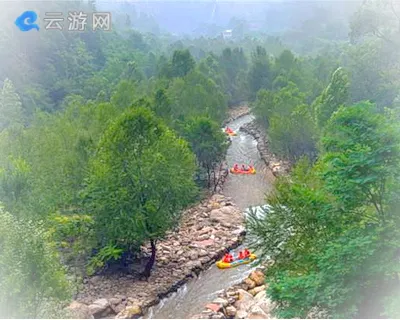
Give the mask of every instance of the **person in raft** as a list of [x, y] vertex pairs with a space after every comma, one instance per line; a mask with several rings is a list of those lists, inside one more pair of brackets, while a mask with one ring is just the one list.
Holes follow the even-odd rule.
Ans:
[[222, 262], [226, 263], [230, 263], [234, 261], [232, 260], [234, 260], [232, 255], [230, 253], [226, 253], [223, 258], [222, 261]]
[[246, 248], [243, 253], [244, 255], [244, 257], [245, 259], [250, 257], [250, 253], [251, 254], [249, 250]]
[[234, 165], [234, 170], [237, 171], [239, 170], [239, 165], [237, 164]]
[[240, 251], [239, 254], [238, 259], [241, 260], [245, 259], [244, 252]]
[[248, 167], [247, 169], [247, 165], [246, 167], [243, 163], [242, 166], [241, 170], [244, 171], [248, 171], [249, 169]]

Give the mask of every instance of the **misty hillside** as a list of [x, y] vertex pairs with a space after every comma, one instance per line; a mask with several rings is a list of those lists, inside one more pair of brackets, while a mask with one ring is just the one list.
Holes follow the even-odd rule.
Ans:
[[[232, 1], [112, 1], [77, 0], [71, 1], [0, 1], [0, 216], [0, 318], [10, 319], [151, 319], [365, 319], [400, 318], [400, 1], [390, 0], [344, 1]], [[59, 26], [48, 28], [48, 16], [58, 17]]]

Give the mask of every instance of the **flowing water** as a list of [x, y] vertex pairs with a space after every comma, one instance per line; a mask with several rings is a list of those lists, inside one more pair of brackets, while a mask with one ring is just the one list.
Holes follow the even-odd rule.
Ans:
[[[232, 198], [242, 211], [251, 206], [256, 206], [265, 204], [265, 194], [271, 190], [274, 177], [261, 158], [257, 149], [257, 143], [251, 136], [238, 131], [241, 126], [253, 120], [253, 116], [250, 115], [239, 118], [228, 125], [234, 130], [238, 132], [238, 136], [232, 138], [233, 141], [228, 150], [226, 159], [229, 167], [233, 167], [234, 163], [252, 165], [256, 167], [256, 175], [234, 175], [230, 174], [224, 186], [224, 194]], [[158, 305], [150, 309], [146, 318], [160, 319], [189, 318], [194, 315], [200, 313], [204, 308], [206, 304], [210, 302], [223, 290], [245, 278], [254, 267], [250, 264], [230, 269], [220, 270], [214, 265], [207, 270], [201, 273], [199, 277], [192, 280], [182, 287], [175, 293], [161, 301]], [[243, 246], [234, 251], [236, 252], [243, 247]]]

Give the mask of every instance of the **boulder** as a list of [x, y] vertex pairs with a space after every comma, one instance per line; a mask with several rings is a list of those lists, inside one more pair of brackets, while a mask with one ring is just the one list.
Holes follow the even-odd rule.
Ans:
[[222, 298], [217, 298], [211, 303], [215, 304], [219, 304], [223, 306], [224, 307], [226, 307], [228, 305], [228, 301]]
[[[256, 306], [257, 306], [263, 310], [266, 314], [271, 314], [275, 307], [275, 303], [274, 303], [266, 296], [262, 297], [260, 294], [259, 298], [260, 299], [256, 301]], [[261, 295], [261, 292], [260, 293]], [[263, 298], [260, 298], [261, 297]]]
[[212, 202], [210, 205], [210, 207], [212, 210], [214, 209], [218, 209], [222, 206], [217, 202]]
[[117, 305], [121, 303], [122, 301], [122, 299], [120, 298], [114, 297], [116, 298], [113, 298], [109, 299], [109, 303], [112, 305]]
[[238, 222], [239, 216], [234, 208], [235, 207], [230, 206], [228, 207], [224, 207], [220, 209], [216, 209], [211, 211], [210, 214], [210, 219], [212, 222], [221, 223], [232, 223], [233, 221], [236, 223]]
[[203, 257], [199, 259], [202, 264], [204, 264], [208, 263], [211, 259], [210, 257]]
[[255, 270], [257, 271], [253, 271], [250, 275], [249, 278], [255, 282], [256, 286], [260, 286], [264, 284], [265, 278], [264, 273], [260, 270]]
[[109, 311], [110, 311], [110, 305], [108, 301], [109, 300], [102, 298], [104, 299], [99, 299], [93, 302], [89, 307], [91, 313], [95, 318], [98, 317], [103, 316], [108, 313], [106, 312]]
[[86, 305], [82, 303], [76, 302], [78, 301], [74, 301], [66, 308], [68, 313], [71, 315], [71, 318], [76, 319], [92, 319], [94, 318], [89, 307]]
[[211, 319], [225, 319], [225, 317], [223, 313], [221, 312], [219, 312], [211, 315]]
[[246, 291], [242, 289], [238, 289], [239, 297], [237, 301], [235, 302], [234, 306], [239, 310], [245, 310], [245, 311], [249, 310], [252, 305], [254, 305], [255, 301], [253, 296], [249, 293]]
[[113, 310], [115, 314], [118, 314], [124, 310], [126, 306], [126, 302], [123, 302], [117, 305], [111, 305], [111, 309]]
[[256, 282], [249, 278], [247, 278], [243, 280], [244, 287], [246, 287], [243, 289], [247, 290], [252, 289], [256, 287]]
[[267, 299], [266, 292], [264, 289], [263, 291], [261, 291], [254, 296], [254, 299], [257, 301], [259, 301]]
[[233, 306], [228, 306], [225, 310], [225, 312], [226, 316], [232, 318], [236, 316], [237, 311], [235, 307]]
[[240, 227], [230, 232], [235, 235], [240, 235], [244, 233], [245, 233], [245, 229], [244, 227]]
[[199, 235], [202, 235], [207, 234], [212, 232], [214, 230], [210, 227], [204, 227], [200, 230], [199, 231]]
[[258, 294], [259, 292], [264, 291], [266, 290], [266, 286], [264, 285], [260, 286], [258, 286], [248, 291], [250, 293], [254, 296]]
[[118, 314], [115, 318], [118, 319], [137, 319], [141, 317], [142, 315], [142, 310], [140, 306], [139, 305], [135, 305], [126, 308]]
[[120, 300], [125, 300], [128, 298], [124, 295], [119, 294], [115, 295], [115, 298], [122, 299]]
[[263, 309], [258, 306], [254, 306], [250, 309], [248, 317], [250, 319], [268, 319], [268, 317], [267, 313], [265, 313]]
[[232, 297], [237, 295], [239, 293], [236, 291], [232, 291], [232, 288], [230, 291], [229, 289], [226, 293], [228, 297]]
[[208, 252], [206, 250], [202, 249], [201, 248], [198, 252], [198, 256], [201, 257], [207, 256], [208, 254]]
[[218, 312], [222, 309], [222, 305], [220, 304], [214, 303], [210, 303], [212, 304], [208, 304], [207, 303], [206, 308], [213, 311], [214, 312]]
[[201, 261], [197, 260], [193, 261], [189, 261], [186, 263], [186, 267], [190, 269], [190, 270], [197, 269], [201, 269], [202, 265]]
[[246, 319], [248, 314], [245, 310], [238, 310], [235, 316], [235, 319]]
[[210, 239], [210, 235], [207, 233], [205, 234], [199, 235], [196, 240], [198, 241], [202, 241]]

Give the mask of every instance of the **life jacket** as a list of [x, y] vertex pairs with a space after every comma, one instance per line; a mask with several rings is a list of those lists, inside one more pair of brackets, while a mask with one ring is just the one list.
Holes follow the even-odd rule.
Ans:
[[250, 251], [248, 250], [244, 250], [244, 257], [246, 258], [250, 256]]
[[239, 253], [239, 258], [238, 256], [239, 260], [241, 260], [245, 258], [245, 257], [244, 253], [241, 251]]
[[232, 255], [230, 254], [228, 254], [228, 256], [229, 262], [233, 262], [234, 260]]

